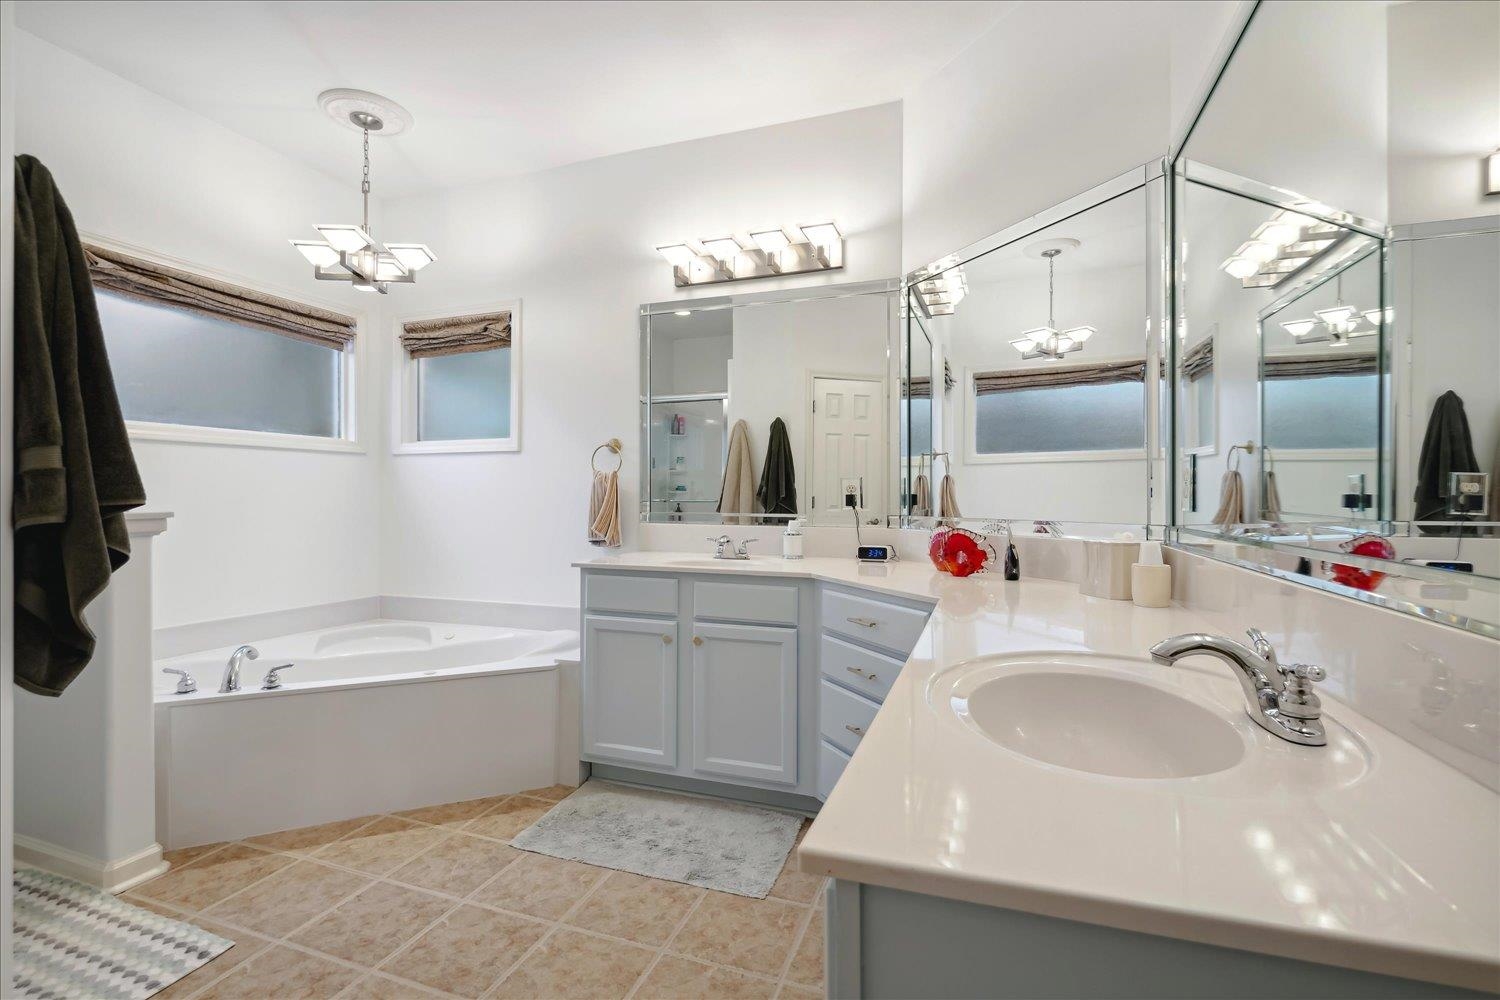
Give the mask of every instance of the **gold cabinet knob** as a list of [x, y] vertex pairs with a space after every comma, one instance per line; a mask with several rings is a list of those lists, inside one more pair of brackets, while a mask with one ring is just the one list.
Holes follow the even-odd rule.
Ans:
[[670, 635], [664, 634], [661, 637], [664, 644], [670, 645], [673, 641], [673, 639]]
[[703, 639], [698, 636], [694, 636], [693, 641], [694, 646], [701, 646], [703, 643]]

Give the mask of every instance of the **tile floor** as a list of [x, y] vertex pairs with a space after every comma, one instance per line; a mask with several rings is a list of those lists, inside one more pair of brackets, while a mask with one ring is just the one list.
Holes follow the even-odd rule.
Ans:
[[160, 1000], [262, 1000], [457, 997], [476, 998], [809, 998], [823, 995], [823, 879], [796, 872], [791, 858], [767, 900], [756, 900], [516, 850], [506, 843], [573, 790], [555, 786], [517, 794], [357, 819], [169, 853], [173, 870], [124, 894], [127, 900], [236, 940], [236, 947], [156, 996]]

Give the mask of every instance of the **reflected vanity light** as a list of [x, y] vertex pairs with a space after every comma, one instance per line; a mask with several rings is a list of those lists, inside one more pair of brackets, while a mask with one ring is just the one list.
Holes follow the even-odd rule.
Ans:
[[843, 265], [843, 238], [835, 223], [825, 222], [812, 225], [751, 230], [748, 241], [733, 235], [659, 246], [655, 249], [671, 264], [676, 287], [841, 269]]
[[[1219, 265], [1221, 269], [1238, 280], [1244, 288], [1271, 288], [1305, 267], [1348, 235], [1345, 231], [1303, 213], [1281, 208], [1268, 220], [1255, 229], [1250, 240], [1244, 243]], [[1310, 203], [1304, 206], [1308, 210], [1332, 215], [1333, 209]]]
[[952, 315], [958, 305], [967, 295], [967, 279], [961, 267], [954, 266], [917, 284], [917, 291], [930, 316], [939, 316]]

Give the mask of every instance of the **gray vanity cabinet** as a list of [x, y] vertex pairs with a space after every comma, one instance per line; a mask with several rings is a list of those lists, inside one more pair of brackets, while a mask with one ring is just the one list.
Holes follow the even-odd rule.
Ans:
[[796, 628], [694, 622], [692, 652], [693, 770], [707, 777], [743, 778], [792, 786], [797, 783], [798, 669]]
[[587, 614], [584, 619], [584, 645], [590, 666], [584, 670], [583, 713], [584, 754], [592, 758], [665, 768], [677, 766], [678, 684], [677, 621], [671, 620]]

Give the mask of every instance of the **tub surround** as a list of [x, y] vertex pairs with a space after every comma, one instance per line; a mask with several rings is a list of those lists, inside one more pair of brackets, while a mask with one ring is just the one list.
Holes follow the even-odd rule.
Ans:
[[[1178, 666], [1206, 704], [1232, 724], [1275, 780], [1245, 784], [1245, 767], [1172, 783], [1110, 778], [1036, 764], [991, 743], [927, 696], [945, 672], [976, 657], [1008, 653], [1068, 652], [1140, 658], [1154, 641], [1185, 631], [1221, 632], [1261, 623], [1227, 609], [1213, 614], [1179, 604], [1159, 610], [1081, 596], [1075, 584], [1049, 580], [952, 579], [915, 560], [879, 566], [817, 556], [794, 563], [771, 557], [719, 564], [684, 553], [645, 552], [609, 556], [582, 564], [591, 572], [665, 572], [813, 580], [937, 603], [930, 622], [800, 849], [803, 871], [857, 884], [1370, 972], [1479, 989], [1494, 989], [1500, 975], [1500, 915], [1492, 888], [1500, 881], [1500, 798], [1491, 790], [1353, 709], [1337, 690], [1324, 691], [1325, 719], [1340, 738], [1321, 750], [1290, 746], [1256, 728], [1244, 714], [1242, 692], [1225, 666], [1208, 661]], [[1300, 754], [1347, 754], [1327, 788], [1313, 781]]]

